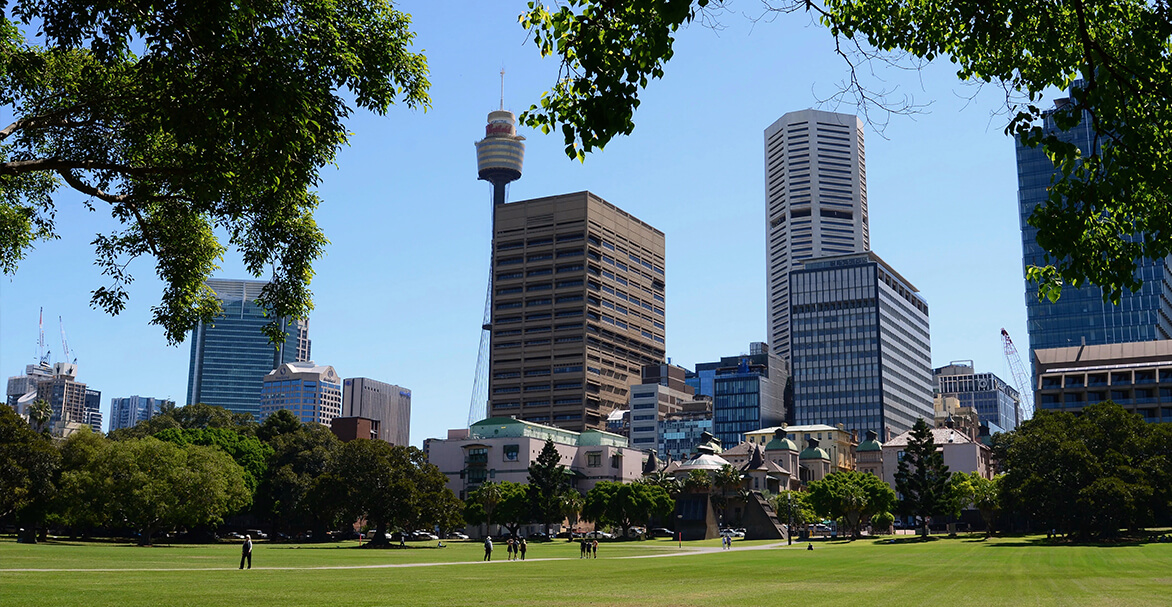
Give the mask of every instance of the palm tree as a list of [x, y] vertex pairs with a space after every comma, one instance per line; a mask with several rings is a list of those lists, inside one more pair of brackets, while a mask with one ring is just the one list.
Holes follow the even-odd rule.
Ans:
[[485, 513], [486, 525], [486, 535], [491, 525], [493, 513], [496, 507], [500, 504], [502, 497], [499, 485], [490, 481], [481, 485], [474, 493], [473, 498], [483, 509]]
[[644, 480], [647, 484], [662, 487], [674, 500], [684, 488], [680, 482], [674, 475], [663, 470], [658, 470], [644, 476]]
[[[560, 496], [561, 510], [562, 515], [567, 519], [572, 527], [576, 525], [578, 521], [585, 504], [583, 496], [575, 490], [571, 489], [566, 491]], [[573, 538], [572, 532], [570, 538], [571, 542]]]
[[52, 415], [52, 408], [48, 402], [43, 399], [38, 399], [28, 406], [26, 410], [33, 427], [36, 432], [44, 432], [46, 425], [50, 420]]

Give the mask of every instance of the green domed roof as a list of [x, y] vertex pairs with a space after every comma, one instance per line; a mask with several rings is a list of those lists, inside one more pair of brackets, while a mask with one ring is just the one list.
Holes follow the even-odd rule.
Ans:
[[856, 449], [856, 452], [867, 452], [880, 451], [882, 446], [878, 441], [870, 440], [861, 442]]
[[816, 447], [808, 447], [807, 449], [803, 450], [799, 456], [799, 459], [821, 459], [829, 461], [830, 458], [828, 453], [823, 449]]
[[766, 451], [786, 450], [795, 452], [799, 451], [796, 444], [791, 440], [787, 438], [783, 438], [779, 439], [775, 437], [768, 442], [764, 449]]

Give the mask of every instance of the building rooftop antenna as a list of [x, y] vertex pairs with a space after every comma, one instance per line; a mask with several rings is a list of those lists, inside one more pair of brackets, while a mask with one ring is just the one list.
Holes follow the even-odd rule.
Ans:
[[500, 89], [501, 89], [500, 102], [500, 110], [503, 110], [503, 95], [504, 81], [505, 69], [502, 67], [500, 71], [501, 84]]

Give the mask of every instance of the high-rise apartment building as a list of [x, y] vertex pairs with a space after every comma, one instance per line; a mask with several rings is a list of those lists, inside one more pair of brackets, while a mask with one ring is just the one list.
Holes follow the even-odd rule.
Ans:
[[917, 418], [934, 419], [928, 306], [913, 285], [870, 250], [864, 253], [807, 260], [791, 273], [792, 364], [794, 387], [794, 419], [798, 425], [823, 424], [843, 427], [861, 437], [870, 429], [885, 439], [909, 430]]
[[[1102, 289], [1094, 286], [1073, 287], [1065, 286], [1058, 301], [1038, 300], [1036, 283], [1025, 280], [1025, 295], [1031, 360], [1035, 363], [1034, 350], [1146, 341], [1172, 338], [1172, 273], [1167, 260], [1138, 260], [1136, 276], [1144, 281], [1138, 293], [1125, 292], [1117, 305], [1104, 301]], [[1037, 229], [1027, 223], [1036, 206], [1046, 203], [1056, 169], [1041, 147], [1029, 148], [1017, 138], [1016, 153], [1019, 183], [1019, 198], [1023, 256], [1023, 268], [1046, 265], [1043, 251], [1036, 241]], [[1044, 128], [1048, 134], [1057, 134], [1062, 141], [1078, 146], [1086, 156], [1094, 147], [1094, 134], [1088, 117], [1071, 130], [1059, 131], [1051, 115], [1046, 114]], [[1056, 101], [1054, 110], [1064, 106], [1070, 101], [1064, 98]], [[1075, 81], [1074, 87], [1082, 86], [1081, 81]]]
[[980, 423], [989, 427], [990, 434], [1014, 430], [1019, 422], [1020, 395], [1018, 391], [992, 373], [976, 373], [972, 361], [955, 361], [946, 366], [934, 369], [935, 393], [943, 398], [956, 398], [959, 407], [970, 407], [977, 412]]
[[341, 415], [342, 399], [342, 383], [332, 366], [316, 364], [310, 361], [286, 363], [264, 376], [260, 399], [259, 414], [261, 421], [280, 409], [287, 409], [305, 423], [315, 422], [329, 426], [331, 420]]
[[764, 131], [765, 160], [768, 340], [772, 352], [786, 361], [790, 361], [790, 294], [789, 274], [801, 260], [826, 256], [861, 252], [869, 249], [869, 236], [863, 125], [857, 116], [809, 109], [787, 113]]
[[662, 363], [665, 351], [665, 240], [662, 232], [587, 191], [569, 194], [495, 205], [488, 410], [490, 417], [510, 417], [576, 431], [605, 428], [609, 413], [627, 406], [629, 385], [638, 379], [642, 365]]
[[345, 417], [356, 417], [379, 421], [377, 439], [396, 445], [405, 446], [409, 444], [410, 415], [411, 411], [411, 391], [400, 386], [386, 383], [367, 378], [349, 378], [344, 380], [341, 415]]
[[20, 415], [26, 415], [25, 407], [35, 400], [39, 383], [53, 378], [53, 368], [46, 362], [27, 365], [23, 375], [9, 377], [6, 390], [7, 404]]
[[163, 412], [165, 408], [172, 408], [176, 405], [172, 400], [138, 396], [115, 398], [110, 399], [111, 413], [109, 424], [109, 431], [133, 427], [142, 421], [146, 421]]
[[261, 331], [270, 320], [256, 301], [266, 281], [211, 279], [206, 284], [215, 292], [221, 303], [222, 313], [212, 324], [200, 323], [192, 332], [187, 402], [220, 406], [237, 413], [259, 414], [262, 382], [265, 376], [285, 363], [309, 360], [310, 348], [306, 320], [286, 323], [288, 339], [275, 347]]

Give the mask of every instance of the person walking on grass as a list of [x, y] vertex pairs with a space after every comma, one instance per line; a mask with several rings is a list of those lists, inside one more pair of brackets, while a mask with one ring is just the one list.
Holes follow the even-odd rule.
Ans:
[[522, 538], [518, 547], [520, 556], [520, 560], [525, 560], [527, 548], [527, 540]]
[[580, 558], [586, 558], [588, 553], [588, 542], [584, 537], [580, 542]]
[[593, 558], [597, 559], [598, 543], [597, 539], [596, 538], [592, 543]]
[[242, 546], [242, 554], [239, 568], [242, 570], [245, 568], [245, 562], [247, 559], [248, 569], [251, 569], [251, 561], [252, 549], [253, 547], [250, 534], [245, 536], [245, 541]]
[[492, 540], [490, 535], [485, 537], [484, 544], [485, 555], [483, 561], [491, 561], [491, 556], [493, 548]]

